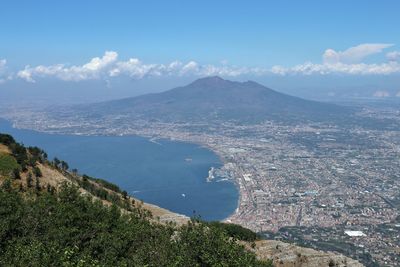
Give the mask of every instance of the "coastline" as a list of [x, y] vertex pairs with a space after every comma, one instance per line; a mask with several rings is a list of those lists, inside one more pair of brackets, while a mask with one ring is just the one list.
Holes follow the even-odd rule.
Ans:
[[[214, 153], [218, 158], [221, 163], [221, 167], [219, 167], [219, 169], [223, 167], [228, 163], [224, 156], [217, 150], [213, 147], [208, 144], [196, 141], [180, 140], [178, 140], [174, 138], [155, 138], [158, 140], [166, 139], [167, 140], [176, 141], [190, 144], [194, 144], [200, 147], [208, 150]], [[232, 213], [229, 216], [219, 221], [224, 222], [231, 222], [230, 218], [234, 215], [238, 213], [240, 205], [242, 198], [242, 192], [237, 177], [233, 177], [233, 179], [228, 179], [229, 182], [234, 184], [235, 187], [238, 193], [238, 198], [236, 203], [236, 207]], [[154, 138], [154, 136], [151, 136], [139, 135], [146, 138]]]
[[[234, 215], [238, 213], [240, 205], [242, 198], [242, 192], [239, 184], [237, 179], [239, 179], [236, 177], [231, 177], [234, 179], [228, 179], [228, 181], [234, 184], [238, 193], [238, 197], [235, 210], [227, 217], [220, 221], [227, 222], [231, 222], [231, 220], [230, 218]], [[227, 164], [227, 162], [225, 158], [216, 150], [210, 146], [208, 145], [203, 145], [204, 148], [208, 149], [217, 155], [219, 159], [222, 163], [222, 167], [221, 168]]]
[[[126, 134], [122, 135], [112, 134], [108, 133], [100, 135], [96, 134], [82, 134], [72, 133], [57, 131], [48, 131], [34, 127], [24, 127], [27, 125], [22, 125], [10, 119], [0, 118], [5, 124], [5, 130], [9, 127], [16, 130], [25, 130], [32, 131], [36, 132], [40, 134], [48, 134], [56, 136], [68, 136], [91, 137], [101, 136], [102, 137], [129, 137], [129, 136], [142, 138], [149, 142], [159, 145], [164, 141], [187, 144], [197, 146], [198, 148], [205, 149], [214, 155], [217, 159], [217, 164], [213, 164], [210, 166], [216, 169], [220, 169], [224, 167], [227, 162], [224, 157], [210, 146], [207, 144], [174, 138], [167, 136], [158, 136], [142, 134]], [[230, 187], [234, 187], [235, 192], [233, 194], [235, 195], [234, 202], [229, 202], [233, 204], [229, 204], [230, 208], [224, 210], [227, 211], [227, 215], [219, 216], [218, 221], [229, 221], [229, 218], [237, 212], [238, 208], [241, 198], [240, 190], [238, 184], [236, 183], [236, 179], [229, 178], [229, 179], [223, 181], [228, 183]], [[172, 209], [159, 203], [149, 202], [146, 203], [153, 203], [150, 205], [154, 205], [164, 209], [170, 210]], [[207, 173], [203, 173], [205, 174], [197, 178], [205, 181], [207, 178]], [[173, 213], [180, 214], [189, 214], [172, 211]], [[228, 207], [223, 205], [220, 207]], [[229, 184], [233, 182], [233, 185]], [[222, 185], [223, 188], [226, 185]], [[219, 213], [224, 214], [225, 212]], [[210, 169], [209, 167], [207, 171]]]

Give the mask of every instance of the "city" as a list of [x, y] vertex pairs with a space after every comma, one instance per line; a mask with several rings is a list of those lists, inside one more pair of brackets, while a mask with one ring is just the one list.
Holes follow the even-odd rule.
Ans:
[[[87, 135], [139, 135], [154, 139], [163, 138], [200, 144], [214, 151], [225, 164], [219, 169], [213, 170], [214, 175], [210, 175], [209, 179], [229, 179], [236, 184], [240, 192], [240, 198], [237, 210], [225, 221], [239, 224], [258, 232], [264, 233], [266, 237], [289, 241], [316, 248], [337, 251], [368, 264], [376, 262], [381, 265], [398, 266], [400, 231], [400, 172], [400, 132], [395, 129], [371, 129], [367, 127], [344, 128], [340, 126], [317, 123], [286, 125], [269, 121], [254, 125], [239, 125], [232, 122], [213, 123], [207, 124], [167, 123], [131, 120], [126, 117], [87, 121], [80, 117], [63, 117], [56, 119], [50, 112], [8, 112], [2, 116], [14, 121], [15, 127], [34, 129], [40, 131], [55, 133]], [[365, 108], [362, 115], [379, 119], [391, 118], [396, 120], [397, 111], [393, 111]]]

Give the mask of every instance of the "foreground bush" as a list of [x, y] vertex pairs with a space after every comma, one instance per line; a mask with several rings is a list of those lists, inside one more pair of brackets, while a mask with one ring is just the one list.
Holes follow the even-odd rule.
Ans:
[[140, 208], [134, 209], [129, 215], [122, 215], [120, 209], [115, 206], [107, 207], [86, 197], [81, 196], [75, 187], [64, 186], [59, 193], [21, 194], [8, 187], [3, 187], [0, 191], [0, 266], [270, 266], [270, 264], [257, 261], [254, 255], [246, 250], [224, 231], [217, 227], [211, 227], [201, 222], [193, 221], [184, 226], [178, 228], [172, 225], [161, 225], [151, 221], [147, 212], [142, 212]]

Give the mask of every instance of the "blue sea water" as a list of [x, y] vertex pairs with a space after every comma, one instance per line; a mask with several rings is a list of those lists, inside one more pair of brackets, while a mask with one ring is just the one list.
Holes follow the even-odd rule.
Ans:
[[159, 140], [155, 143], [145, 138], [137, 136], [91, 136], [55, 135], [29, 130], [16, 129], [7, 121], [0, 119], [0, 132], [12, 134], [16, 140], [28, 146], [37, 146], [47, 151], [50, 159], [57, 157], [68, 162], [70, 168], [77, 168], [79, 173], [107, 180], [116, 184], [131, 195], [146, 202], [154, 204], [172, 211], [190, 216], [199, 215], [206, 220], [222, 220], [235, 211], [238, 199], [238, 192], [234, 184], [228, 181], [212, 182], [207, 182], [206, 178], [211, 167], [220, 167], [221, 163], [218, 157], [211, 151], [195, 144], [165, 140]]

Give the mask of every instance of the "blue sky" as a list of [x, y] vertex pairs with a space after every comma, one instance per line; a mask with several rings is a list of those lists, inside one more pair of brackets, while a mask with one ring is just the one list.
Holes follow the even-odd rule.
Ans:
[[9, 59], [10, 64], [21, 65], [51, 64], [63, 62], [82, 63], [89, 58], [102, 54], [107, 50], [117, 51], [123, 57], [140, 57], [143, 61], [156, 62], [168, 62], [174, 60], [195, 60], [205, 63], [217, 63], [223, 59], [235, 64], [249, 66], [293, 65], [308, 61], [319, 61], [324, 50], [330, 48], [341, 50], [363, 43], [390, 43], [400, 45], [400, 35], [398, 31], [400, 2], [395, 0], [367, 1], [363, 0], [309, 1], [151, 1], [35, 1], [3, 0], [0, 5], [0, 27], [1, 31], [0, 56]]
[[107, 80], [107, 87], [110, 79], [125, 76], [133, 80], [158, 76], [175, 76], [178, 81], [186, 72], [194, 76], [219, 75], [232, 79], [250, 78], [265, 81], [266, 77], [292, 75], [354, 75], [382, 77], [387, 75], [396, 76], [400, 71], [400, 36], [398, 28], [400, 24], [400, 0], [357, 0], [251, 1], [96, 1], [92, 0], [78, 1], [33, 1], [5, 0], [0, 2], [0, 88], [17, 80], [39, 83], [46, 79], [54, 79], [63, 82], [80, 82], [88, 80]]

